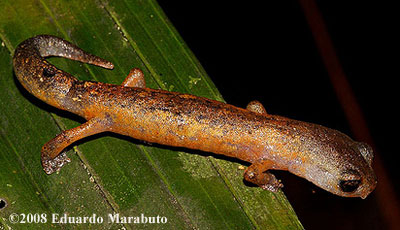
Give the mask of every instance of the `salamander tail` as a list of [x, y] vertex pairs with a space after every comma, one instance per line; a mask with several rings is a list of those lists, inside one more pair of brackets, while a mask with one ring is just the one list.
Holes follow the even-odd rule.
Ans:
[[56, 56], [78, 61], [85, 63], [91, 64], [105, 68], [109, 69], [113, 69], [114, 65], [110, 62], [106, 60], [96, 56], [88, 53], [71, 43], [60, 38], [50, 35], [39, 35], [32, 38], [39, 52], [42, 57]]

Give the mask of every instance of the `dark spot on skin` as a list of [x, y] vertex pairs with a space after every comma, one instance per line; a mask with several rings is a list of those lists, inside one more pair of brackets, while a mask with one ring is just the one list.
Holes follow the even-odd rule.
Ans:
[[208, 118], [204, 115], [201, 114], [197, 116], [197, 120], [202, 120], [206, 118]]
[[104, 126], [110, 127], [114, 123], [114, 119], [116, 117], [109, 114], [110, 113], [105, 113], [103, 121], [104, 122]]

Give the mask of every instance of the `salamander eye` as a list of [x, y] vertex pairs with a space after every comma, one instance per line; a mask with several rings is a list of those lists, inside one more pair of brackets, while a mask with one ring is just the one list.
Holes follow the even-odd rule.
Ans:
[[342, 173], [342, 178], [339, 182], [339, 186], [342, 191], [345, 192], [350, 193], [356, 191], [361, 184], [362, 180], [360, 175], [357, 171], [353, 170], [348, 170]]
[[339, 184], [340, 187], [343, 192], [353, 192], [357, 190], [361, 183], [361, 180], [341, 180]]
[[43, 76], [48, 77], [53, 77], [55, 75], [55, 71], [51, 70], [53, 69], [44, 68], [43, 71]]

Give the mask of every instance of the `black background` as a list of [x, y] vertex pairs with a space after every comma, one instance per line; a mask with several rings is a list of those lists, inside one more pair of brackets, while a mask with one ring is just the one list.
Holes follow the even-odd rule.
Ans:
[[[248, 102], [256, 99], [263, 103], [269, 113], [320, 124], [336, 129], [352, 136], [349, 126], [341, 106], [338, 101], [299, 2], [293, 1], [276, 1], [260, 4], [256, 1], [158, 1], [163, 10], [205, 69], [227, 102], [240, 107], [245, 107]], [[395, 189], [399, 191], [397, 160], [397, 109], [398, 105], [397, 86], [398, 71], [395, 70], [396, 64], [393, 34], [399, 27], [394, 18], [396, 7], [382, 3], [363, 1], [318, 1], [317, 3], [332, 40], [339, 59], [363, 112], [376, 145], [376, 151], [383, 159]], [[385, 229], [385, 219], [378, 208], [376, 196], [373, 192], [366, 200], [356, 198], [343, 198], [328, 193], [301, 178], [296, 177], [286, 172], [276, 172], [278, 178], [282, 179], [285, 186], [284, 191], [306, 229]]]

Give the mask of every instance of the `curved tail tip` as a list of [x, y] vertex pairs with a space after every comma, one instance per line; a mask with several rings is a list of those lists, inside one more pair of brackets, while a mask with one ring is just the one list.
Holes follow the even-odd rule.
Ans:
[[114, 67], [113, 63], [112, 63], [108, 61], [103, 61], [105, 62], [96, 63], [94, 64], [104, 68], [109, 69], [113, 69]]

